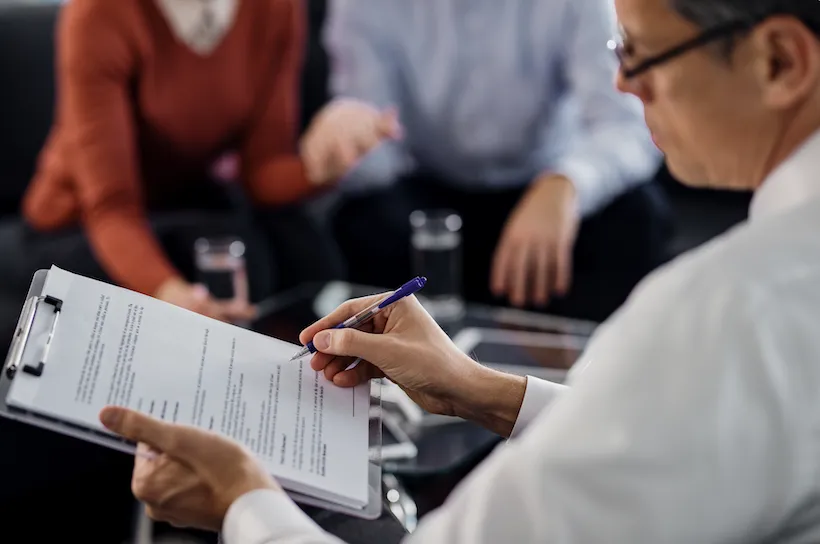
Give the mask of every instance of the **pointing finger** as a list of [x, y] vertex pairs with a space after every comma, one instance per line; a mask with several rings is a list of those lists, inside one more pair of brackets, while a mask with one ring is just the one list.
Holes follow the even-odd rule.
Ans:
[[395, 108], [391, 108], [383, 112], [378, 121], [378, 129], [382, 137], [393, 139], [400, 139], [403, 135], [402, 127], [398, 117], [398, 113]]

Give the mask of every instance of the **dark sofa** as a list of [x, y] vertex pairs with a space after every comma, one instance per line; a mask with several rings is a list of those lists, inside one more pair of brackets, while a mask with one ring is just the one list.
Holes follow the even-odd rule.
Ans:
[[52, 121], [54, 98], [54, 26], [59, 6], [48, 4], [0, 5], [0, 217], [17, 214], [21, 198], [34, 171], [37, 157], [49, 130]]

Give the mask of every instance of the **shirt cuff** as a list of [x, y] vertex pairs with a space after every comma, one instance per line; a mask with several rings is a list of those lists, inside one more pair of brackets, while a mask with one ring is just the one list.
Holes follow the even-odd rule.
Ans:
[[288, 539], [295, 541], [317, 543], [333, 543], [338, 542], [335, 538], [326, 533], [307, 516], [282, 490], [262, 489], [247, 493], [235, 501], [228, 510], [223, 523], [223, 540], [225, 544], [263, 544]]
[[570, 180], [575, 187], [579, 211], [583, 218], [593, 214], [605, 205], [607, 196], [606, 191], [602, 191], [600, 170], [594, 165], [589, 162], [573, 158], [567, 158], [559, 163], [555, 169], [548, 170], [552, 173], [563, 176]]
[[531, 376], [527, 376], [527, 383], [524, 398], [515, 424], [509, 439], [515, 438], [524, 432], [528, 425], [550, 404], [568, 387], [560, 384], [544, 380]]

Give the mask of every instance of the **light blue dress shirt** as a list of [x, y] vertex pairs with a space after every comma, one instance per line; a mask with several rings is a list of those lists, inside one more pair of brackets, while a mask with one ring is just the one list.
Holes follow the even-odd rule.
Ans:
[[523, 186], [542, 173], [564, 174], [576, 184], [581, 212], [586, 215], [602, 208], [625, 190], [649, 179], [660, 165], [660, 155], [644, 126], [640, 102], [615, 90], [616, 61], [605, 45], [615, 31], [611, 0], [331, 0], [324, 41], [331, 61], [331, 91], [335, 96], [362, 99], [382, 107], [397, 106], [405, 132], [404, 139], [377, 147], [344, 180], [349, 189], [387, 185], [421, 167], [464, 189]]

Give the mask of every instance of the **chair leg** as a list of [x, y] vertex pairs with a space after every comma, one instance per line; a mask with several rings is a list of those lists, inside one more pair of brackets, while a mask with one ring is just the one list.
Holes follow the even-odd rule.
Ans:
[[397, 478], [392, 474], [384, 473], [382, 477], [384, 496], [384, 503], [390, 511], [408, 533], [412, 533], [416, 529], [418, 522], [418, 513], [417, 506], [414, 500]]
[[140, 501], [135, 501], [134, 516], [134, 526], [131, 540], [132, 544], [153, 544], [153, 521], [146, 515], [144, 506]]

